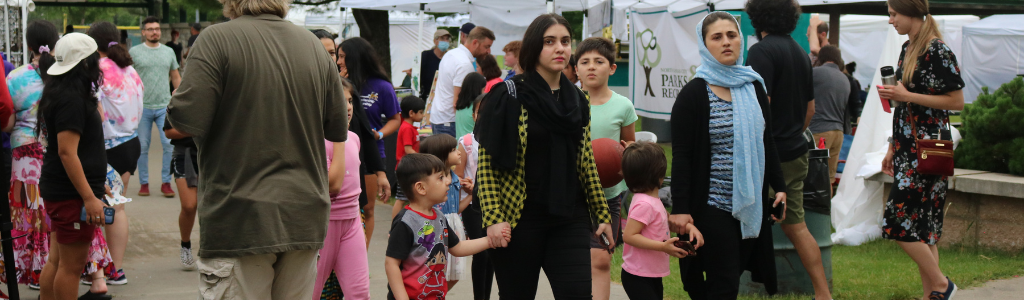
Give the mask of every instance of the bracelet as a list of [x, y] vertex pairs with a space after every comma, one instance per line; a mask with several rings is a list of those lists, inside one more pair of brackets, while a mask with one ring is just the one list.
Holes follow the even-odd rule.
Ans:
[[379, 137], [378, 139], [382, 140], [384, 136], [383, 132], [378, 131], [378, 133], [377, 131]]

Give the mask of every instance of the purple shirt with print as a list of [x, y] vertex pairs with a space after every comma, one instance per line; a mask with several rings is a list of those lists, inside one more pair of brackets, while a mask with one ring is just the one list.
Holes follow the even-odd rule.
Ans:
[[[375, 130], [380, 131], [388, 119], [392, 116], [401, 112], [399, 103], [394, 88], [390, 82], [379, 78], [369, 78], [362, 89], [360, 98], [368, 117], [370, 126]], [[381, 157], [386, 157], [383, 140], [378, 140], [377, 144]]]

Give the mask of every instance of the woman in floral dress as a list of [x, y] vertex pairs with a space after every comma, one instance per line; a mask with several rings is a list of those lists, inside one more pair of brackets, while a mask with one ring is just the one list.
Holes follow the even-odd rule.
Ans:
[[[924, 298], [942, 300], [951, 299], [957, 290], [956, 285], [943, 274], [938, 265], [938, 251], [936, 244], [941, 237], [948, 180], [946, 176], [928, 175], [917, 173], [918, 164], [916, 139], [921, 139], [948, 127], [948, 110], [962, 110], [964, 105], [962, 90], [964, 85], [955, 55], [942, 40], [936, 22], [928, 12], [928, 2], [921, 0], [889, 0], [889, 23], [893, 25], [899, 34], [909, 34], [910, 40], [903, 45], [895, 78], [901, 81], [894, 86], [885, 86], [878, 91], [881, 98], [902, 102], [896, 108], [893, 118], [893, 135], [888, 152], [883, 162], [883, 171], [896, 179], [884, 207], [883, 236], [896, 241], [918, 266], [922, 282]], [[916, 137], [912, 128], [916, 124]]]
[[18, 283], [27, 285], [38, 290], [41, 271], [47, 261], [49, 252], [49, 222], [38, 187], [42, 164], [43, 147], [35, 131], [36, 124], [37, 105], [43, 89], [43, 79], [46, 70], [38, 68], [40, 59], [47, 60], [52, 64], [54, 59], [51, 53], [59, 37], [55, 26], [45, 21], [33, 21], [28, 25], [26, 39], [33, 58], [31, 62], [14, 70], [8, 75], [7, 82], [12, 98], [16, 114], [15, 119], [15, 126], [11, 134], [12, 159], [12, 170], [11, 185], [9, 196], [13, 226], [12, 236], [27, 236], [13, 240], [16, 270], [18, 274]]

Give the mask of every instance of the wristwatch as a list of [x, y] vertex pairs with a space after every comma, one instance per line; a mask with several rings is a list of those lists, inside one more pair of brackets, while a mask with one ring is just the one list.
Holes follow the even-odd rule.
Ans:
[[892, 135], [891, 137], [890, 135], [887, 139], [888, 144], [889, 143], [892, 143], [893, 141]]

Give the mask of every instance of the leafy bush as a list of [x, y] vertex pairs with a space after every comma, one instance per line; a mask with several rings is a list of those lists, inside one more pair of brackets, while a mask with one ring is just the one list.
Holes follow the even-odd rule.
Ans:
[[1018, 76], [990, 94], [987, 87], [983, 88], [983, 93], [970, 105], [965, 107], [963, 114], [963, 125], [960, 130], [963, 137], [961, 144], [955, 152], [955, 167], [1020, 175], [1024, 175], [1024, 77]]

